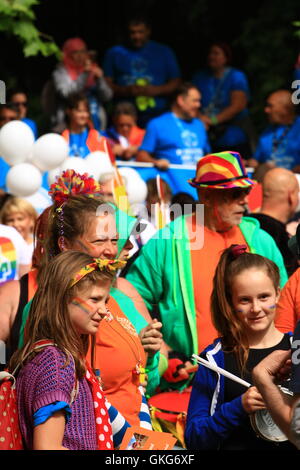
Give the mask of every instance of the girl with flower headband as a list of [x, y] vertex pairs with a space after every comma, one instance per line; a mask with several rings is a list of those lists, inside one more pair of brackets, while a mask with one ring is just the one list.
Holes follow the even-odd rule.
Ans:
[[[95, 259], [86, 254], [73, 251], [68, 251], [55, 257], [40, 274], [40, 282], [32, 303], [28, 326], [30, 332], [23, 347], [13, 355], [9, 365], [12, 372], [20, 363], [21, 369], [17, 376], [17, 398], [20, 427], [26, 450], [109, 450], [114, 448], [111, 423], [117, 428], [116, 445], [120, 445], [120, 439], [128, 425], [120, 415], [105, 400], [100, 384], [85, 358], [89, 342], [89, 335], [95, 335], [101, 321], [107, 314], [106, 303], [115, 271], [125, 263], [118, 260], [103, 260]], [[42, 342], [43, 348], [28, 354], [37, 342]]]
[[[102, 322], [97, 333], [95, 353], [92, 357], [89, 350], [89, 357], [94, 367], [100, 369], [106, 393], [110, 400], [122, 413], [131, 425], [141, 425], [150, 428], [150, 419], [144, 411], [148, 409], [140, 384], [143, 375], [141, 369], [147, 367], [148, 380], [147, 393], [153, 393], [159, 382], [158, 362], [159, 357], [157, 352], [161, 345], [160, 323], [152, 320], [144, 305], [144, 310], [136, 308], [135, 299], [130, 300], [134, 293], [130, 293], [130, 299], [123, 290], [119, 291], [118, 285], [111, 290], [108, 306], [113, 315], [110, 322]], [[105, 205], [103, 215], [98, 210], [103, 202], [99, 194], [99, 185], [92, 179], [69, 170], [65, 172], [52, 187], [51, 191], [54, 204], [44, 215], [44, 220], [39, 224], [38, 239], [43, 243], [38, 243], [34, 265], [38, 268], [49, 263], [51, 259], [62, 251], [69, 250], [82, 251], [94, 257], [105, 259], [115, 258], [127, 240], [128, 235], [118, 238], [116, 226], [117, 209], [110, 205]], [[24, 328], [29, 312], [29, 303], [23, 311], [24, 303], [20, 302], [18, 312], [12, 330], [14, 344], [18, 338], [22, 322], [19, 347], [23, 345]], [[39, 282], [39, 269], [28, 275], [28, 294], [20, 296], [26, 298], [25, 303], [32, 298]], [[128, 223], [124, 217], [121, 224]], [[114, 209], [106, 214], [106, 210]], [[31, 331], [26, 327], [26, 331]]]
[[[271, 260], [259, 255], [246, 252], [246, 245], [233, 245], [224, 251], [216, 268], [211, 299], [212, 321], [220, 336], [200, 354], [202, 358], [253, 384], [251, 371], [261, 360], [275, 350], [280, 349], [287, 350], [291, 348], [290, 334], [284, 334], [275, 328], [274, 319], [279, 293], [279, 269]], [[185, 439], [188, 449], [255, 450], [284, 450], [290, 450], [294, 447], [287, 441], [279, 444], [258, 438], [250, 425], [249, 416], [257, 411], [266, 407], [261, 395], [254, 385], [248, 388], [212, 371], [201, 364], [194, 379], [188, 412]]]

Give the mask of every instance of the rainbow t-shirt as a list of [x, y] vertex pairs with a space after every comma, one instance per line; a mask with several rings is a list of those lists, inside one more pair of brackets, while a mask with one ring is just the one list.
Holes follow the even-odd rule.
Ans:
[[5, 237], [0, 237], [0, 259], [1, 263], [0, 274], [0, 283], [7, 282], [5, 281], [13, 280], [17, 278], [17, 254], [14, 245], [10, 239]]

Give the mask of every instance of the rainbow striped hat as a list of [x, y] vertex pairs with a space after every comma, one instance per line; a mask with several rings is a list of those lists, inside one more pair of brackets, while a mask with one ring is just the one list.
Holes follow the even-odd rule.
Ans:
[[256, 183], [248, 177], [239, 153], [231, 151], [223, 151], [223, 152], [207, 155], [199, 160], [196, 172], [196, 177], [188, 181], [191, 186], [198, 188], [226, 189], [233, 188], [245, 188], [253, 185]]

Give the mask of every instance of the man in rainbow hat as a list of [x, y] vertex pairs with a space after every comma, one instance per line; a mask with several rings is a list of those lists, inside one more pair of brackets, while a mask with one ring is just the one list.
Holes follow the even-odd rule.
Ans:
[[140, 255], [130, 268], [127, 278], [137, 289], [145, 301], [150, 312], [158, 306], [163, 325], [162, 330], [164, 340], [173, 352], [169, 356], [169, 367], [164, 376], [167, 381], [177, 382], [177, 389], [186, 385], [181, 379], [185, 377], [184, 363], [194, 353], [198, 354], [218, 336], [211, 322], [210, 301], [214, 272], [223, 250], [233, 244], [245, 244], [248, 251], [258, 253], [274, 261], [279, 267], [282, 286], [286, 282], [287, 276], [281, 255], [272, 237], [261, 229], [257, 219], [244, 217], [248, 195], [255, 182], [248, 178], [239, 153], [228, 151], [208, 155], [199, 160], [195, 177], [188, 182], [198, 190], [199, 203], [204, 204], [204, 217], [199, 217], [200, 204], [195, 213], [181, 216], [165, 227], [143, 247]]

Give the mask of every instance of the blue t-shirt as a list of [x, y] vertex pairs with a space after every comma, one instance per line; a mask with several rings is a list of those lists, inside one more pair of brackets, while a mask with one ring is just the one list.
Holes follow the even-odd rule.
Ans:
[[69, 144], [69, 155], [84, 158], [89, 154], [91, 153], [87, 146], [87, 140], [89, 131], [87, 127], [84, 131], [78, 134], [70, 133]]
[[[168, 46], [152, 41], [148, 41], [143, 47], [138, 49], [130, 48], [120, 45], [109, 49], [104, 57], [103, 68], [105, 76], [112, 78], [115, 83], [122, 86], [136, 84], [137, 80], [144, 79], [148, 84], [157, 85], [162, 85], [172, 79], [180, 77], [180, 72], [176, 57], [174, 53]], [[160, 96], [155, 98], [155, 109], [159, 110], [164, 108], [166, 104], [166, 99]]]
[[196, 164], [201, 157], [211, 151], [206, 131], [204, 125], [199, 119], [195, 118], [189, 121], [181, 119], [176, 116], [172, 112], [168, 112], [154, 119], [149, 122], [140, 150], [144, 150], [154, 155], [154, 158], [160, 159], [164, 158], [170, 161], [171, 164]]
[[253, 157], [261, 163], [268, 161], [274, 161], [277, 166], [291, 170], [296, 165], [300, 165], [300, 117], [297, 117], [292, 126], [280, 125], [270, 125], [261, 135], [259, 139], [257, 148]]
[[36, 123], [32, 120], [28, 118], [23, 118], [22, 121], [28, 125], [31, 129], [34, 135], [35, 139], [35, 141], [38, 137], [38, 133]]
[[[202, 96], [202, 112], [207, 115], [216, 115], [230, 105], [231, 91], [244, 91], [248, 99], [249, 99], [250, 94], [248, 82], [246, 75], [241, 71], [234, 68], [228, 67], [225, 71], [222, 78], [215, 78], [208, 68], [207, 69], [200, 71], [193, 76], [192, 81], [200, 91]], [[237, 145], [246, 142], [246, 134], [238, 125], [229, 125], [224, 134], [220, 137], [216, 143], [216, 145], [224, 146]], [[242, 118], [248, 114], [248, 110], [245, 109], [236, 115], [235, 119]]]

